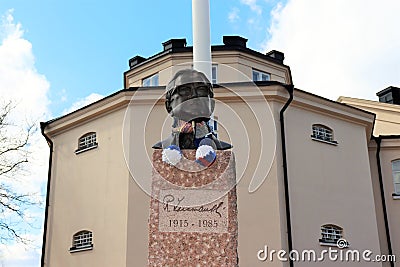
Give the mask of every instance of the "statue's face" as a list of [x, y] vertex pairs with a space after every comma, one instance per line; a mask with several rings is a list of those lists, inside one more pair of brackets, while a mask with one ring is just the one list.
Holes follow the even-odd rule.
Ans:
[[214, 107], [214, 100], [210, 98], [210, 85], [205, 82], [201, 75], [195, 73], [189, 77], [181, 76], [177, 77], [175, 84], [175, 88], [172, 95], [170, 104], [172, 109], [172, 114], [173, 116], [185, 121], [190, 121], [194, 119], [206, 118], [210, 117], [213, 111]]

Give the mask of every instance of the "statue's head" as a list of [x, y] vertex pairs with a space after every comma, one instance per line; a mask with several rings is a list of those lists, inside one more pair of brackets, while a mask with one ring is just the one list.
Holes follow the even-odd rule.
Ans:
[[213, 97], [213, 90], [212, 85], [204, 74], [195, 70], [190, 69], [186, 69], [177, 72], [168, 84], [166, 88], [167, 92], [165, 105], [168, 112], [171, 116], [188, 122], [194, 120], [208, 120], [213, 112], [215, 104]]

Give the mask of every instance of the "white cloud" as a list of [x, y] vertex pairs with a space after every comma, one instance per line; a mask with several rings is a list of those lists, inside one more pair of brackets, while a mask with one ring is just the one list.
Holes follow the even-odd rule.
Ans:
[[278, 5], [272, 12], [272, 23], [269, 29], [270, 39], [265, 42], [265, 50], [275, 49], [284, 52], [286, 58], [285, 63], [291, 67], [295, 87], [335, 100], [341, 95], [378, 100], [374, 93], [391, 85], [400, 86], [400, 36], [397, 31], [400, 24], [400, 18], [397, 13], [400, 8], [400, 1], [384, 0], [380, 2], [369, 0], [355, 0], [351, 1], [343, 0], [330, 1], [310, 0], [289, 0], [285, 6]]
[[[11, 114], [11, 119], [17, 124], [23, 126], [27, 123], [37, 123], [41, 120], [46, 120], [51, 116], [48, 107], [49, 101], [47, 97], [47, 93], [49, 89], [49, 83], [44, 75], [38, 73], [35, 67], [34, 56], [32, 52], [32, 44], [27, 40], [23, 38], [23, 31], [20, 23], [15, 23], [12, 14], [12, 9], [2, 17], [2, 21], [0, 25], [0, 63], [0, 99], [6, 102], [10, 100], [14, 102], [15, 108]], [[39, 169], [29, 169], [29, 172], [32, 176], [27, 179], [30, 185], [40, 189], [40, 185], [34, 183], [36, 182], [41, 183], [47, 179], [46, 171], [47, 167], [46, 163], [48, 158], [47, 154], [48, 150], [46, 142], [38, 130], [32, 137], [30, 149], [34, 157], [32, 159], [35, 163], [33, 167]]]
[[77, 100], [75, 103], [73, 103], [71, 107], [63, 111], [62, 114], [67, 114], [71, 112], [75, 111], [81, 108], [97, 101], [103, 98], [104, 98], [104, 96], [96, 93], [91, 93], [91, 94], [82, 99]]
[[[11, 100], [17, 105], [13, 111], [11, 119], [19, 125], [23, 125], [27, 121], [34, 122], [46, 121], [52, 117], [49, 108], [49, 100], [47, 95], [50, 85], [46, 77], [38, 72], [35, 66], [35, 59], [32, 49], [32, 44], [24, 38], [24, 32], [21, 24], [15, 21], [11, 10], [2, 16], [0, 24], [0, 102]], [[26, 211], [26, 221], [35, 227], [29, 228], [25, 223], [18, 224], [17, 228], [27, 232], [27, 237], [34, 241], [27, 246], [19, 243], [0, 244], [0, 266], [15, 267], [29, 267], [38, 266], [40, 261], [42, 234], [40, 230], [43, 226], [44, 206], [32, 208]], [[44, 202], [45, 185], [47, 180], [48, 156], [49, 149], [39, 129], [31, 138], [30, 152], [32, 156], [29, 163], [26, 167], [25, 175], [16, 179], [11, 184], [18, 190], [31, 193], [38, 192], [40, 201]], [[98, 94], [92, 94], [73, 104], [70, 109], [63, 111], [69, 113], [104, 97]], [[62, 90], [60, 96], [62, 102], [67, 100], [67, 90]]]
[[250, 7], [250, 9], [256, 13], [257, 15], [261, 15], [262, 14], [262, 10], [261, 6], [257, 4], [257, 0], [240, 0], [241, 3], [246, 5]]
[[239, 20], [240, 19], [239, 15], [239, 11], [241, 11], [237, 8], [235, 6], [234, 9], [233, 7], [228, 15], [228, 20], [232, 23], [233, 23]]
[[[32, 45], [28, 40], [24, 39], [24, 32], [21, 24], [14, 21], [11, 9], [2, 16], [0, 24], [0, 96], [1, 102], [13, 101], [16, 106], [12, 113], [11, 119], [16, 124], [24, 126], [26, 122], [34, 122], [37, 124], [41, 121], [49, 119], [51, 115], [48, 108], [49, 102], [47, 95], [50, 85], [45, 76], [39, 73], [35, 66], [35, 58], [32, 51]], [[24, 190], [25, 193], [34, 193], [41, 194], [47, 180], [47, 176], [48, 146], [38, 129], [32, 137], [30, 141], [29, 151], [31, 156], [30, 161], [26, 166], [26, 172], [20, 177], [14, 177], [12, 184], [18, 190]], [[0, 263], [5, 263], [5, 266], [37, 266], [40, 261], [40, 250], [36, 249], [41, 246], [41, 234], [39, 229], [43, 226], [43, 211], [42, 207], [38, 207], [28, 210], [28, 214], [39, 214], [36, 221], [31, 221], [35, 228], [25, 228], [27, 224], [21, 224], [16, 227], [21, 228], [32, 236], [35, 236], [33, 243], [28, 247], [21, 244], [10, 244], [0, 246]], [[44, 201], [43, 194], [39, 200]]]
[[20, 23], [15, 23], [12, 15], [12, 11], [8, 11], [2, 18], [0, 29], [0, 35], [1, 39], [0, 48], [0, 93], [1, 99], [12, 99], [18, 104], [17, 108], [25, 114], [29, 114], [34, 119], [43, 118], [48, 112], [48, 108], [49, 101], [47, 97], [47, 92], [50, 86], [45, 76], [38, 73], [35, 67], [35, 59], [32, 50], [32, 44], [27, 40], [22, 37], [24, 33]]
[[[41, 251], [40, 247], [33, 248], [27, 249], [27, 247], [20, 243], [16, 243], [9, 245], [0, 245], [0, 266], [13, 267], [36, 267], [40, 265], [40, 259]], [[38, 234], [39, 235], [33, 235], [23, 236], [26, 238], [33, 241], [34, 243], [39, 244], [41, 243], [42, 235]]]

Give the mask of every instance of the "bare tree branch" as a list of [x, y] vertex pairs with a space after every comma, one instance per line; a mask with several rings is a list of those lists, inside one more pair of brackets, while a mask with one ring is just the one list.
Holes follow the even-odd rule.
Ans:
[[0, 243], [6, 243], [12, 241], [20, 242], [26, 244], [30, 241], [24, 237], [24, 230], [22, 229], [21, 222], [30, 225], [26, 216], [25, 211], [33, 205], [38, 205], [39, 203], [33, 199], [33, 194], [21, 193], [20, 190], [16, 190], [15, 185], [19, 177], [24, 175], [24, 169], [29, 160], [29, 155], [28, 148], [30, 139], [35, 130], [34, 124], [30, 124], [26, 127], [19, 126], [12, 123], [11, 118], [12, 112], [15, 106], [11, 101], [0, 105]]

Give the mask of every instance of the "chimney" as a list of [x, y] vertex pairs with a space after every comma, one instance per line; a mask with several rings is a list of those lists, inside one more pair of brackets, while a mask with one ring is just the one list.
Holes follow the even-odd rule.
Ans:
[[138, 55], [134, 57], [129, 60], [129, 65], [130, 69], [134, 68], [137, 65], [145, 61], [147, 59], [140, 56], [139, 57]]
[[165, 51], [175, 48], [181, 48], [186, 47], [186, 39], [184, 38], [180, 39], [171, 39], [163, 43], [162, 44], [164, 48], [164, 52]]
[[211, 55], [210, 32], [210, 23], [209, 0], [192, 0], [192, 16], [193, 38], [193, 57], [194, 69], [201, 72], [205, 74], [209, 81], [212, 81], [211, 66]]
[[244, 38], [240, 36], [223, 36], [223, 43], [227, 46], [237, 46], [246, 48], [246, 44], [248, 39]]
[[379, 102], [385, 103], [394, 104], [400, 105], [400, 88], [392, 86], [390, 86], [381, 91], [376, 94], [379, 98]]
[[274, 59], [280, 63], [283, 64], [284, 58], [284, 53], [276, 50], [273, 50], [265, 54], [268, 56]]

